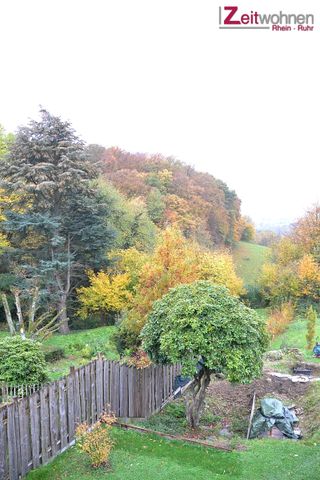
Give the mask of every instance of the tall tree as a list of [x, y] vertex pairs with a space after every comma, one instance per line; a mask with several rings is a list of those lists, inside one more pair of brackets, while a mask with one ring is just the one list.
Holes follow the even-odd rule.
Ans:
[[21, 208], [5, 212], [6, 221], [2, 222], [2, 227], [8, 235], [13, 249], [11, 260], [16, 267], [19, 263], [19, 277], [45, 289], [49, 299], [59, 313], [60, 331], [65, 334], [69, 330], [67, 309], [69, 295], [79, 284], [81, 277], [86, 269], [97, 267], [113, 240], [114, 232], [107, 224], [108, 206], [92, 182], [97, 173], [86, 151], [83, 141], [78, 138], [70, 124], [42, 109], [40, 121], [33, 120], [26, 126], [19, 129], [5, 161], [0, 164], [1, 185], [7, 193], [16, 192], [20, 195]]

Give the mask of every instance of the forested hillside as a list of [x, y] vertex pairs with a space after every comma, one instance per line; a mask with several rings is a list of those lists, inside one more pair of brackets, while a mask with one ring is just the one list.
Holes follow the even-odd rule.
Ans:
[[91, 149], [100, 160], [104, 176], [125, 195], [130, 198], [140, 198], [144, 200], [150, 217], [156, 225], [162, 228], [174, 223], [178, 226], [187, 238], [192, 237], [205, 246], [220, 245], [232, 245], [237, 236], [237, 227], [240, 217], [240, 201], [235, 192], [229, 189], [226, 184], [207, 173], [199, 173], [192, 167], [170, 157], [165, 157], [159, 154], [151, 155], [140, 153], [129, 153], [118, 148], [98, 149]]
[[227, 286], [232, 294], [239, 295], [243, 292], [242, 282], [235, 273], [231, 255], [222, 247], [232, 246], [247, 226], [246, 220], [240, 216], [240, 199], [223, 182], [206, 173], [200, 173], [179, 161], [159, 155], [132, 154], [117, 148], [107, 148], [97, 145], [86, 145], [77, 135], [70, 124], [41, 109], [39, 122], [34, 119], [11, 136], [0, 130], [0, 291], [1, 297], [0, 320], [6, 322], [12, 334], [22, 330], [32, 337], [45, 325], [66, 334], [70, 328], [86, 328], [115, 322], [118, 315], [122, 317], [121, 342], [129, 346], [139, 343], [139, 334], [154, 301], [161, 298], [170, 288], [198, 280], [209, 280], [217, 284]]

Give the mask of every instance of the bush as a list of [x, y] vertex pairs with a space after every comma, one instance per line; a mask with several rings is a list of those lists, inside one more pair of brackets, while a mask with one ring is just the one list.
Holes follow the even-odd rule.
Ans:
[[267, 329], [273, 340], [277, 336], [283, 333], [287, 328], [294, 318], [295, 314], [295, 310], [294, 306], [292, 302], [284, 302], [279, 308], [275, 308], [271, 313], [267, 321]]
[[138, 350], [134, 352], [128, 357], [124, 357], [124, 363], [128, 365], [129, 366], [133, 366], [137, 368], [138, 369], [143, 369], [149, 367], [152, 363], [146, 352], [140, 349], [138, 349]]
[[247, 285], [245, 287], [246, 292], [245, 294], [241, 296], [241, 298], [244, 302], [246, 304], [252, 308], [262, 308], [266, 307], [266, 301], [262, 293], [261, 288], [257, 286]]
[[17, 385], [24, 384], [39, 384], [45, 382], [47, 378], [46, 364], [44, 354], [41, 348], [41, 344], [32, 340], [28, 339], [23, 340], [20, 336], [15, 336], [13, 337], [8, 337], [0, 341], [0, 381]]
[[126, 325], [121, 325], [119, 329], [113, 334], [112, 339], [120, 356], [129, 355], [138, 349], [141, 343], [141, 341], [139, 337], [139, 333], [138, 333], [131, 329]]
[[48, 363], [50, 363], [58, 361], [65, 357], [65, 352], [63, 348], [62, 347], [48, 346], [43, 350], [44, 352], [45, 361]]
[[96, 467], [107, 466], [113, 443], [110, 437], [110, 432], [111, 426], [116, 420], [114, 416], [106, 414], [103, 414], [98, 422], [97, 422], [89, 429], [88, 424], [84, 423], [79, 425], [76, 430], [76, 436], [77, 446], [80, 450], [88, 455], [90, 459], [92, 467]]
[[316, 330], [317, 314], [315, 310], [314, 310], [312, 306], [310, 306], [307, 311], [306, 317], [307, 319], [307, 336], [306, 334], [307, 347], [310, 351], [314, 347], [316, 336]]

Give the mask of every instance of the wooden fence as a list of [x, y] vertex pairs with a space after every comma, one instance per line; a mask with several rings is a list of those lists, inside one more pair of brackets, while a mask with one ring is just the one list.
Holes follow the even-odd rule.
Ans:
[[16, 480], [26, 475], [28, 471], [46, 463], [73, 444], [76, 426], [82, 422], [93, 423], [99, 418], [100, 414], [108, 408], [118, 417], [142, 417], [146, 418], [159, 409], [163, 403], [173, 392], [175, 376], [180, 372], [180, 366], [154, 366], [141, 370], [118, 363], [99, 358], [78, 369], [72, 369], [67, 377], [44, 386], [29, 396], [18, 399], [0, 408], [0, 480]]
[[8, 403], [13, 400], [29, 396], [35, 392], [42, 388], [42, 384], [25, 385], [25, 384], [18, 385], [14, 384], [8, 384], [0, 381], [0, 408], [2, 403]]

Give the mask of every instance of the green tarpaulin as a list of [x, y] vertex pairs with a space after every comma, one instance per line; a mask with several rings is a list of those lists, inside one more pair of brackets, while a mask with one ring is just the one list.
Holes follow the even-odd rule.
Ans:
[[250, 438], [256, 438], [270, 431], [274, 425], [288, 438], [296, 439], [300, 438], [294, 433], [294, 425], [299, 422], [294, 412], [285, 407], [282, 402], [274, 398], [266, 398], [261, 401], [261, 406], [254, 415], [250, 434]]

